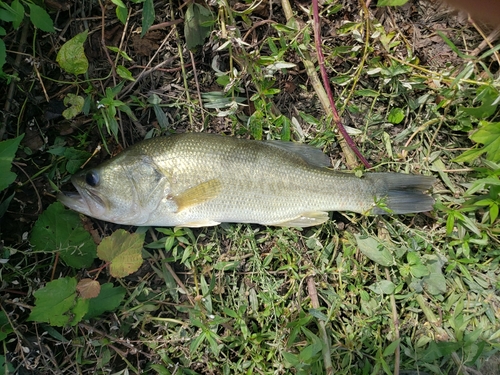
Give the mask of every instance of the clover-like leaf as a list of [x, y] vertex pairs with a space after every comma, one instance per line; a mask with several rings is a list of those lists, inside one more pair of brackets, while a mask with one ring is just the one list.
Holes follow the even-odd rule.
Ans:
[[142, 256], [141, 254], [145, 236], [137, 233], [132, 234], [122, 229], [119, 229], [110, 236], [103, 239], [103, 241], [98, 245], [97, 254], [100, 259], [110, 263], [110, 274], [115, 277], [124, 277], [138, 270], [142, 263]]
[[69, 106], [68, 108], [64, 110], [62, 114], [65, 119], [72, 119], [78, 115], [82, 110], [84, 105], [84, 101], [85, 101], [83, 97], [70, 93], [68, 93], [66, 97], [64, 99], [64, 105], [66, 106], [70, 105]]

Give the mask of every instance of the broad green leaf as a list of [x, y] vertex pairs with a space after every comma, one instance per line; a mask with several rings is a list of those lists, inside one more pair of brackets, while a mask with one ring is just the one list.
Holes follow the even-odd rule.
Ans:
[[145, 0], [142, 13], [142, 26], [141, 37], [143, 37], [147, 32], [154, 22], [155, 16], [154, 1], [152, 0]]
[[380, 242], [376, 239], [372, 237], [369, 237], [358, 235], [355, 236], [359, 248], [362, 253], [370, 259], [375, 262], [383, 266], [390, 266], [394, 264], [394, 258], [392, 254], [384, 244]]
[[378, 294], [392, 294], [394, 291], [396, 286], [391, 281], [387, 280], [381, 280], [369, 286], [369, 289]]
[[8, 187], [11, 183], [15, 181], [17, 175], [11, 171], [12, 163], [20, 143], [24, 136], [24, 134], [15, 138], [0, 142], [0, 191], [1, 191]]
[[80, 96], [70, 93], [68, 93], [66, 97], [64, 99], [64, 105], [70, 107], [65, 110], [64, 110], [62, 114], [64, 118], [69, 120], [72, 119], [78, 115], [82, 111], [84, 103], [84, 98]]
[[428, 268], [425, 265], [421, 264], [417, 264], [412, 266], [411, 265], [410, 271], [412, 275], [416, 278], [421, 278], [430, 274], [430, 272]]
[[388, 121], [394, 124], [398, 124], [404, 119], [405, 115], [404, 111], [400, 108], [392, 108], [388, 116]]
[[399, 345], [400, 341], [400, 339], [397, 339], [386, 347], [383, 353], [384, 358], [385, 357], [391, 355], [393, 355], [396, 349]]
[[111, 0], [112, 3], [116, 5], [116, 16], [120, 21], [122, 23], [125, 25], [127, 23], [128, 11], [127, 7], [126, 7], [124, 2], [121, 0]]
[[128, 11], [126, 7], [117, 6], [116, 11], [117, 18], [124, 24], [126, 24], [128, 15]]
[[111, 0], [113, 4], [117, 5], [119, 7], [126, 8], [126, 7], [123, 1], [121, 0]]
[[[7, 22], [13, 22], [15, 18], [15, 12], [10, 5], [0, 1], [0, 7], [4, 9], [5, 10], [0, 11], [0, 20]], [[4, 33], [0, 35], [7, 35]]]
[[444, 265], [444, 261], [437, 256], [432, 254], [425, 254], [424, 256], [426, 259], [425, 264], [429, 271], [429, 275], [423, 278], [425, 288], [429, 293], [433, 295], [444, 294], [446, 291], [446, 280], [442, 272], [442, 266]]
[[87, 313], [89, 304], [89, 299], [77, 298], [74, 306], [71, 310], [71, 316], [72, 318], [69, 323], [72, 327], [73, 326], [77, 324], [82, 320], [84, 315]]
[[128, 61], [132, 61], [132, 59], [126, 52], [121, 50], [117, 47], [111, 46], [107, 46], [108, 49], [118, 54], [122, 57]]
[[499, 92], [495, 88], [488, 86], [484, 86], [484, 87], [477, 89], [477, 96], [474, 101], [478, 101], [482, 104], [476, 107], [460, 107], [460, 109], [469, 115], [473, 116], [480, 120], [485, 119], [491, 116], [497, 111], [498, 103]]
[[148, 103], [152, 105], [157, 119], [159, 124], [162, 129], [166, 129], [169, 127], [169, 123], [168, 119], [161, 106], [160, 107], [161, 102], [161, 98], [157, 95], [156, 94], [152, 94], [148, 99]]
[[91, 265], [96, 256], [96, 245], [88, 232], [83, 227], [78, 213], [70, 210], [66, 210], [61, 203], [55, 202], [48, 207], [39, 217], [32, 230], [30, 241], [35, 251], [46, 252], [59, 252], [61, 258], [67, 265], [78, 269], [88, 267]]
[[131, 81], [135, 81], [135, 79], [132, 75], [132, 74], [127, 68], [122, 65], [118, 65], [116, 69], [117, 72], [119, 76], [123, 78]]
[[2, 311], [0, 309], [0, 342], [4, 340], [13, 330], [12, 326], [10, 324], [6, 314]]
[[12, 13], [13, 18], [12, 20], [13, 26], [16, 30], [20, 25], [24, 18], [25, 9], [23, 5], [21, 4], [19, 0], [14, 0], [11, 4], [10, 8], [8, 11]]
[[4, 64], [5, 66], [6, 58], [6, 47], [4, 42], [1, 38], [0, 40], [0, 73], [2, 73], [3, 69]]
[[0, 374], [5, 374], [5, 375], [9, 374], [13, 374], [17, 371], [16, 370], [13, 365], [10, 361], [6, 362], [6, 358], [4, 355], [0, 355], [0, 369], [2, 369], [0, 372]]
[[49, 282], [45, 287], [34, 292], [35, 300], [35, 304], [27, 321], [45, 322], [53, 326], [57, 326], [61, 327], [69, 324], [72, 317], [71, 310], [75, 305], [77, 295], [76, 290], [77, 282], [75, 278], [66, 277]]
[[110, 236], [106, 237], [98, 246], [97, 253], [100, 259], [110, 263], [110, 274], [115, 277], [124, 277], [138, 270], [142, 263], [142, 255], [141, 255], [144, 239], [144, 234], [130, 233], [122, 229], [119, 229]]
[[491, 123], [483, 121], [480, 124], [481, 126], [478, 131], [471, 135], [470, 139], [477, 143], [483, 144], [485, 146], [480, 150], [487, 153], [486, 158], [494, 162], [500, 162], [500, 122]]
[[3, 201], [0, 202], [0, 218], [3, 217], [3, 216], [7, 210], [7, 209], [15, 194], [15, 192], [10, 195], [11, 196], [6, 197]]
[[66, 147], [62, 154], [67, 160], [66, 165], [66, 169], [69, 173], [73, 174], [77, 172], [80, 168], [90, 157], [91, 153], [70, 147]]
[[356, 95], [370, 97], [377, 97], [381, 94], [379, 92], [374, 90], [368, 89], [360, 89], [362, 90], [357, 90], [354, 92], [355, 94]]
[[191, 50], [203, 44], [206, 37], [208, 37], [211, 31], [214, 18], [210, 10], [199, 4], [193, 2], [189, 6], [186, 12], [184, 27], [184, 33], [186, 40], [186, 47]]
[[126, 291], [122, 286], [114, 287], [112, 283], [106, 283], [101, 286], [99, 295], [95, 298], [90, 299], [89, 302], [88, 312], [83, 318], [88, 319], [101, 315], [104, 311], [112, 311], [116, 309], [120, 304], [125, 296]]
[[30, 19], [33, 24], [38, 28], [43, 31], [48, 32], [55, 32], [53, 21], [49, 15], [46, 10], [35, 4], [28, 2], [28, 5], [30, 9]]
[[58, 62], [62, 69], [68, 73], [77, 75], [86, 73], [88, 69], [88, 61], [86, 56], [84, 52], [84, 48], [83, 46], [88, 34], [88, 30], [78, 34], [63, 45], [57, 55], [56, 61]]

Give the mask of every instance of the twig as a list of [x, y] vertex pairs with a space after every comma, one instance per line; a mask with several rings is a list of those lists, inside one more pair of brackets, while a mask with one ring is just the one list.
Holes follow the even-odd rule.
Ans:
[[[187, 80], [186, 66], [185, 65], [183, 55], [183, 50], [181, 45], [179, 41], [180, 37], [176, 26], [173, 24], [173, 28], [176, 35], [178, 55], [182, 69], [182, 73], [186, 98], [187, 103], [191, 103], [190, 95], [189, 90], [189, 86]], [[187, 106], [190, 125], [193, 126], [194, 124], [193, 113], [192, 105]], [[171, 17], [174, 18], [174, 10], [175, 8], [172, 3], [172, 0], [170, 0], [171, 12]]]
[[336, 125], [348, 145], [367, 169], [372, 167], [371, 166], [361, 153], [345, 129], [338, 114], [335, 104], [324, 62], [324, 56], [322, 52], [321, 38], [319, 14], [318, 0], [313, 0], [312, 4], [313, 6], [313, 19], [314, 21], [313, 26], [315, 38], [315, 43], [318, 60], [318, 65], [319, 65], [324, 87], [327, 93], [331, 108], [330, 108]]
[[[331, 102], [330, 98], [326, 92], [317, 73], [315, 65], [313, 63], [308, 51], [302, 51], [302, 61], [306, 69], [306, 71], [317, 96], [322, 105], [324, 111], [328, 115], [333, 113]], [[343, 136], [342, 132], [340, 132], [339, 143], [345, 155], [347, 164], [350, 168], [354, 168], [357, 164], [356, 159], [356, 155], [353, 153], [354, 151]], [[289, 0], [282, 0], [281, 2], [287, 21], [293, 20], [294, 18], [293, 12]], [[352, 139], [348, 136], [348, 137], [353, 145]], [[345, 129], [343, 129], [346, 134]]]
[[[394, 328], [394, 335], [396, 340], [400, 340], [399, 327], [399, 321], [397, 308], [394, 293], [390, 294], [390, 300], [392, 312], [392, 317]], [[394, 367], [394, 375], [399, 375], [400, 363], [400, 345], [399, 342], [395, 350]], [[390, 275], [388, 266], [385, 269], [386, 280], [392, 281]]]
[[[481, 28], [473, 21], [471, 21], [474, 27], [480, 34], [484, 40], [480, 43], [478, 47], [474, 49], [471, 53], [472, 56], [476, 56], [484, 50], [488, 45], [492, 49], [494, 49], [493, 43], [495, 42], [500, 35], [500, 25], [495, 28], [487, 37]], [[498, 64], [500, 64], [500, 57], [497, 51], [494, 54]]]
[[190, 50], [189, 52], [192, 66], [194, 79], [195, 79], [196, 86], [198, 99], [201, 111], [202, 121], [204, 125], [205, 122], [205, 118], [203, 110], [203, 105], [201, 95], [200, 88], [198, 80], [196, 66], [193, 53]]
[[147, 76], [163, 66], [171, 62], [175, 58], [173, 57], [168, 59], [151, 68], [150, 67], [152, 63], [162, 49], [165, 44], [170, 37], [170, 36], [174, 31], [173, 29], [163, 40], [160, 46], [156, 51], [149, 61], [144, 69], [135, 80], [125, 87], [121, 92], [118, 99], [122, 98], [130, 92], [134, 86]]
[[37, 189], [36, 186], [33, 181], [30, 177], [28, 173], [21, 167], [20, 163], [14, 162], [11, 164], [15, 166], [27, 177], [28, 180], [31, 184], [37, 196], [38, 200], [38, 207], [37, 214], [41, 212], [43, 208], [42, 201]]
[[276, 21], [270, 19], [266, 19], [255, 23], [253, 25], [245, 34], [242, 39], [244, 42], [248, 36], [257, 28], [265, 24], [272, 23], [270, 24], [277, 23]]

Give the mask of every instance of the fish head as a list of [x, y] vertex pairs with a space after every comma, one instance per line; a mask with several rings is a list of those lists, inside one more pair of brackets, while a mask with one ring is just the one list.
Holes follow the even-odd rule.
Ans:
[[102, 220], [120, 224], [138, 226], [148, 221], [151, 214], [156, 208], [160, 202], [169, 192], [169, 184], [167, 179], [148, 157], [144, 156], [124, 158], [119, 156], [97, 167], [84, 170], [73, 175], [71, 180], [77, 191], [72, 193], [65, 192], [59, 194], [58, 198], [65, 206], [83, 214]]

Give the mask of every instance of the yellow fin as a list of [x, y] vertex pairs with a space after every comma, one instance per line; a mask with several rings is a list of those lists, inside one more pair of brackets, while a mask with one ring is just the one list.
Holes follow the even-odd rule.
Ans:
[[187, 208], [201, 204], [217, 197], [221, 190], [221, 182], [217, 179], [212, 179], [195, 186], [188, 189], [183, 192], [176, 195], [170, 198], [176, 203], [177, 207], [177, 213]]
[[319, 225], [325, 222], [330, 218], [327, 212], [319, 211], [313, 211], [311, 212], [306, 212], [295, 218], [284, 222], [266, 224], [268, 225], [286, 227], [307, 227], [312, 226]]

